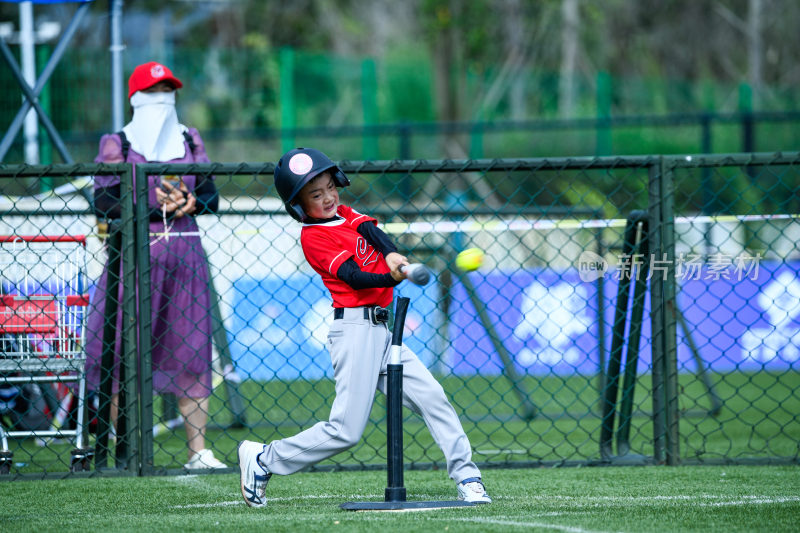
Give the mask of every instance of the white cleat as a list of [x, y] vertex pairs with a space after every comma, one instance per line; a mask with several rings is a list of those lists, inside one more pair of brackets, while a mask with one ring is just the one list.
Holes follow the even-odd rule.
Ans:
[[238, 456], [239, 460], [241, 492], [248, 506], [258, 508], [265, 507], [267, 502], [265, 493], [271, 474], [258, 461], [259, 456], [266, 448], [265, 444], [245, 440], [241, 442], [238, 448]]
[[208, 449], [203, 449], [192, 456], [192, 457], [184, 466], [185, 469], [190, 470], [215, 470], [228, 468], [228, 466], [215, 458], [213, 452]]
[[482, 482], [481, 478], [476, 477], [466, 479], [457, 484], [458, 494], [459, 501], [460, 500], [473, 503], [491, 503], [492, 501], [486, 492], [484, 484]]

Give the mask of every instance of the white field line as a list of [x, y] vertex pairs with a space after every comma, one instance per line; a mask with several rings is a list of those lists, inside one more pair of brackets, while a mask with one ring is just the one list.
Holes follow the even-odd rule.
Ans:
[[487, 524], [502, 526], [516, 527], [528, 529], [533, 528], [550, 529], [558, 531], [563, 531], [569, 533], [601, 533], [597, 530], [590, 530], [577, 527], [543, 522], [530, 521], [530, 522], [517, 520], [494, 518], [474, 517], [476, 518], [448, 518], [447, 521], [455, 521], [472, 523]]
[[243, 505], [245, 504], [244, 500], [240, 499], [240, 500], [197, 504], [175, 505], [169, 506], [169, 508], [174, 509], [184, 509], [207, 508], [225, 507], [230, 506]]
[[[185, 508], [205, 508], [222, 507], [246, 504], [242, 498], [234, 501], [213, 502], [196, 504], [176, 505], [170, 506], [170, 508], [178, 509]], [[322, 494], [320, 495], [306, 495], [290, 497], [267, 497], [267, 502], [291, 501], [306, 500], [334, 499], [343, 497], [338, 495], [328, 494]], [[376, 498], [380, 495], [375, 494], [371, 495], [350, 495], [346, 498], [350, 500], [358, 500], [370, 498]]]
[[793, 497], [759, 498], [757, 497], [745, 497], [737, 500], [703, 503], [697, 504], [700, 506], [716, 507], [717, 506], [735, 506], [742, 505], [765, 504], [791, 503], [796, 502], [800, 502], [800, 496], [795, 496]]
[[[693, 496], [682, 495], [666, 496], [619, 497], [615, 496], [578, 496], [574, 497], [556, 495], [552, 496], [502, 496], [498, 499], [505, 501], [517, 501], [521, 500], [545, 502], [549, 500], [572, 501], [579, 505], [583, 502], [588, 502], [592, 507], [602, 502], [629, 506], [634, 505], [650, 505], [662, 502], [692, 502], [695, 506], [707, 507], [763, 505], [800, 502], [800, 496], [782, 496], [770, 497], [753, 495], [730, 499], [724, 496], [707, 495]], [[268, 502], [333, 499], [360, 500], [378, 497], [380, 495], [350, 495], [346, 497], [330, 494], [319, 494], [288, 497], [281, 497], [267, 498]], [[174, 509], [205, 508], [223, 507], [244, 504], [243, 499], [238, 500], [169, 506]], [[537, 514], [538, 517], [551, 516], [562, 516], [562, 512]], [[562, 529], [566, 531], [584, 531], [579, 529]], [[537, 527], [550, 527], [550, 526], [531, 524]], [[519, 525], [525, 524], [521, 521]]]
[[645, 505], [662, 502], [678, 501], [691, 502], [698, 506], [726, 506], [760, 504], [774, 504], [800, 502], [800, 496], [777, 496], [773, 497], [753, 495], [731, 498], [725, 496], [704, 494], [696, 496], [682, 495], [633, 496], [629, 497], [621, 496], [577, 496], [573, 497], [560, 495], [546, 496], [503, 496], [502, 500], [521, 500], [545, 502], [549, 500], [574, 501], [577, 505], [582, 502], [601, 503], [609, 503], [623, 505]]

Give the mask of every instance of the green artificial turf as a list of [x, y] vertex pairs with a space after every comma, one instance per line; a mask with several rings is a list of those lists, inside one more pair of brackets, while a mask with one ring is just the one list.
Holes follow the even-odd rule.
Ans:
[[[188, 476], [88, 478], [0, 483], [0, 529], [5, 532], [28, 531], [145, 531], [149, 532], [228, 531], [356, 531], [451, 532], [474, 531], [657, 532], [688, 531], [744, 531], [795, 532], [800, 523], [800, 466], [664, 466], [658, 467], [624, 467], [484, 469], [483, 474], [494, 504], [466, 508], [407, 512], [353, 512], [340, 510], [339, 504], [350, 501], [383, 501], [386, 472], [317, 472], [273, 477], [268, 488], [268, 507], [254, 510], [244, 505], [238, 486], [238, 475], [224, 474]], [[443, 471], [407, 471], [404, 476], [409, 500], [451, 500], [456, 498], [455, 487]]]

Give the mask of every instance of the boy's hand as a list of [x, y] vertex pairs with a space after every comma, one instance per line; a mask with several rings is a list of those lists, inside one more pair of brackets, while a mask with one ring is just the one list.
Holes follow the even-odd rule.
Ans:
[[406, 275], [400, 271], [400, 267], [408, 264], [408, 258], [396, 252], [392, 252], [386, 255], [385, 259], [391, 271], [391, 275], [394, 280], [399, 281], [406, 279]]

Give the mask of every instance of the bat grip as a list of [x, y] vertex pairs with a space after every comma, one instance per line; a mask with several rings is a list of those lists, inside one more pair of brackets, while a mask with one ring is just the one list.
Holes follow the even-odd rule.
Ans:
[[393, 328], [392, 341], [393, 346], [402, 346], [404, 326], [406, 316], [410, 301], [409, 297], [399, 297], [397, 301], [394, 319], [394, 324]]
[[407, 310], [409, 305], [410, 299], [406, 297], [399, 297], [397, 303], [395, 313], [389, 364], [396, 365], [402, 364], [400, 354], [402, 345], [404, 326]]

